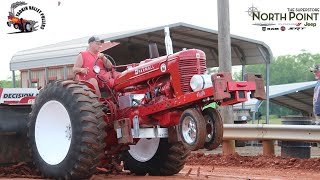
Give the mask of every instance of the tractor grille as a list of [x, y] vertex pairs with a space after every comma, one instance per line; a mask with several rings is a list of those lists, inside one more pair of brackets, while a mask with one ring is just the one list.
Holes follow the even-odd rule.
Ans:
[[193, 75], [198, 74], [203, 74], [206, 70], [206, 60], [204, 59], [182, 59], [184, 60], [180, 60], [178, 64], [179, 66], [179, 71], [181, 88], [182, 92], [190, 92], [192, 91], [189, 83]]

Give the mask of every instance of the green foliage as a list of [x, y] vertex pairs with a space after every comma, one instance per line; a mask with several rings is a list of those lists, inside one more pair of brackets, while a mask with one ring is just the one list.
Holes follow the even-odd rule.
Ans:
[[[276, 104], [272, 102], [270, 102], [270, 110], [269, 114], [272, 115], [276, 116], [277, 118], [281, 118], [282, 116], [295, 115], [303, 115], [300, 112], [290, 109], [284, 106], [282, 106], [278, 104]], [[266, 113], [266, 101], [264, 101], [259, 109], [259, 112], [261, 112], [261, 114], [265, 115]]]
[[[12, 77], [10, 76], [6, 79], [8, 80], [0, 80], [0, 88], [12, 88], [13, 86], [12, 81]], [[21, 82], [20, 77], [20, 76], [18, 73], [15, 77], [16, 81], [16, 87], [20, 87], [20, 80]]]
[[12, 88], [12, 81], [5, 80], [1, 80], [0, 83], [0, 88]]
[[[320, 54], [312, 54], [302, 50], [300, 54], [296, 55], [290, 55], [280, 56], [276, 57], [270, 65], [270, 85], [275, 85], [293, 83], [312, 81], [316, 81], [314, 75], [308, 70], [316, 64], [320, 64]], [[272, 103], [270, 103], [270, 115], [276, 115], [279, 117], [289, 115], [298, 115], [299, 113], [285, 107]], [[258, 65], [250, 65], [246, 66], [246, 72], [261, 73], [265, 78], [266, 74], [266, 64], [260, 64]], [[264, 115], [266, 114], [266, 103], [264, 102], [258, 110]], [[241, 76], [241, 72], [235, 73], [235, 77], [239, 79]]]
[[[270, 85], [284, 84], [302, 82], [311, 81], [315, 80], [313, 73], [310, 73], [309, 68], [316, 64], [320, 64], [320, 54], [313, 54], [303, 51], [297, 55], [291, 55], [279, 56], [274, 59], [270, 66]], [[266, 74], [266, 67], [263, 63], [258, 65], [248, 65], [245, 70], [248, 72], [261, 73], [265, 78]], [[241, 77], [241, 72], [235, 74], [236, 77]]]

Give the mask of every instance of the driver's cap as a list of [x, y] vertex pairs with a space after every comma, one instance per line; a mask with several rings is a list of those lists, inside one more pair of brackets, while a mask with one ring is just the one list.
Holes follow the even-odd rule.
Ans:
[[88, 43], [95, 42], [99, 42], [104, 43], [104, 40], [102, 40], [97, 36], [93, 36], [89, 38]]

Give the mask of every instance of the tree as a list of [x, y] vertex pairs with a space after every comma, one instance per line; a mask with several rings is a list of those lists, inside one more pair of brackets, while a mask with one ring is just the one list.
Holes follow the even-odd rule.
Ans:
[[[6, 79], [8, 80], [0, 80], [0, 88], [11, 88], [13, 87], [12, 80], [12, 76], [10, 76]], [[21, 75], [17, 74], [15, 76], [16, 83], [16, 87], [20, 87], [20, 80], [21, 82], [20, 77], [20, 76]]]
[[[314, 64], [320, 64], [320, 54], [313, 54], [309, 53], [304, 50], [302, 50], [300, 54], [296, 55], [289, 55], [279, 56], [273, 59], [275, 60], [270, 64], [270, 85], [284, 84], [302, 82], [311, 81], [315, 81], [314, 75], [309, 70], [309, 68], [314, 66]], [[290, 115], [296, 115], [300, 113], [278, 105], [270, 102], [270, 114], [275, 114], [279, 116]], [[266, 75], [266, 68], [264, 64], [260, 64], [258, 65], [248, 65], [246, 68], [247, 72], [260, 73], [265, 77]], [[267, 103], [263, 103], [259, 109], [262, 114], [265, 114], [266, 104]], [[241, 76], [241, 71], [234, 74], [238, 80]]]
[[0, 83], [0, 88], [11, 88], [12, 86], [12, 81], [5, 80], [1, 80]]
[[[270, 64], [270, 85], [284, 84], [302, 82], [311, 81], [315, 80], [313, 74], [309, 70], [310, 67], [313, 67], [314, 64], [320, 64], [320, 54], [312, 54], [305, 51], [301, 51], [301, 53], [297, 55], [289, 55], [279, 56], [273, 59], [275, 60]], [[266, 69], [264, 64], [260, 64], [258, 65], [248, 65], [246, 68], [247, 72], [261, 73], [264, 77], [266, 74]], [[237, 78], [241, 77], [241, 72], [235, 73], [235, 75]]]

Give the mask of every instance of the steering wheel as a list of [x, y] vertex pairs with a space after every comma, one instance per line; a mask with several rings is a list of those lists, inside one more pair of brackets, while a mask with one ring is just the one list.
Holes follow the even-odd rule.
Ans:
[[[99, 66], [97, 66], [97, 62], [99, 58], [97, 56], [97, 60], [96, 58], [93, 69], [96, 74], [98, 74], [100, 71], [101, 70]], [[115, 61], [110, 55], [104, 54], [104, 55], [107, 59], [111, 59], [111, 64], [112, 62], [113, 66], [116, 66], [116, 62]], [[107, 73], [109, 71], [107, 67], [106, 69]]]
[[[109, 54], [104, 54], [104, 55], [107, 59], [112, 60], [109, 62], [111, 62], [113, 66], [117, 66], [117, 65], [115, 61], [112, 56], [108, 55]], [[107, 72], [109, 71], [108, 68], [105, 68]], [[112, 68], [113, 67], [109, 68], [112, 69]]]

